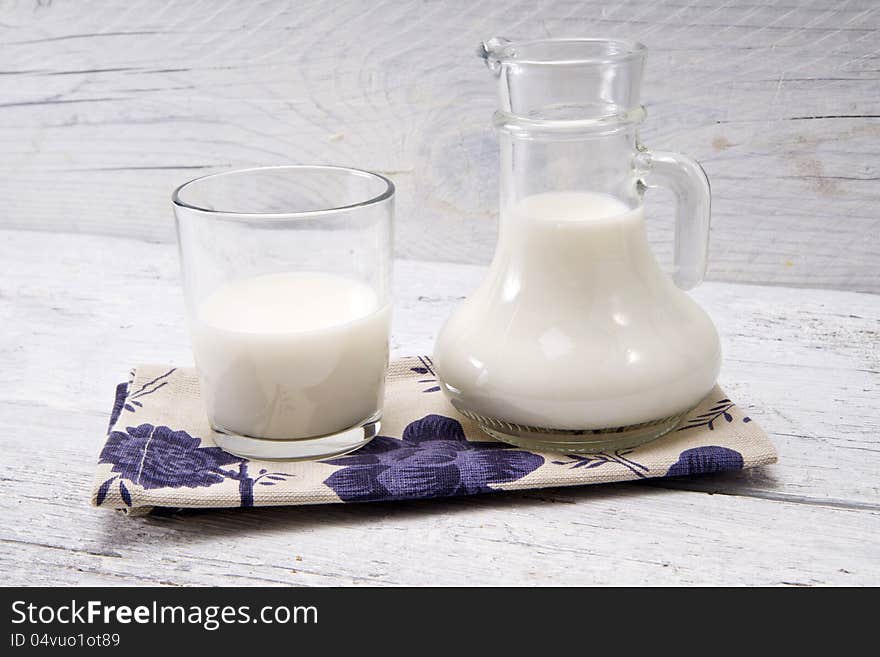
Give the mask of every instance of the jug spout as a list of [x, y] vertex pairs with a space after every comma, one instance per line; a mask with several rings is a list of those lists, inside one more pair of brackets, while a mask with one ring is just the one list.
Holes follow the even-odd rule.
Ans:
[[501, 68], [500, 60], [505, 48], [511, 44], [511, 40], [501, 37], [493, 37], [480, 43], [477, 49], [477, 55], [485, 61], [487, 68], [495, 74], [500, 74]]

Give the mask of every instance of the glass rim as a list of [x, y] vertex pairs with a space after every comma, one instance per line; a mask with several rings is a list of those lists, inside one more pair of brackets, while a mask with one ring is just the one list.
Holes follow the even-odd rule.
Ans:
[[[563, 37], [557, 38], [515, 40], [507, 43], [495, 53], [492, 59], [502, 64], [555, 65], [600, 64], [618, 62], [645, 56], [647, 49], [645, 45], [638, 41], [626, 39], [594, 37]], [[603, 52], [594, 56], [588, 55], [554, 59], [543, 59], [526, 56], [522, 57], [517, 56], [516, 47], [523, 48], [540, 44], [564, 44], [617, 46], [617, 51], [612, 51], [608, 48]]]
[[[332, 165], [302, 164], [304, 165], [283, 165], [263, 166], [235, 169], [209, 174], [192, 179], [178, 186], [172, 193], [172, 204], [177, 207], [227, 218], [282, 219], [294, 219], [302, 217], [312, 217], [351, 210], [377, 204], [389, 199], [395, 194], [395, 185], [388, 177], [375, 172], [351, 167]], [[245, 212], [207, 208], [184, 201], [180, 195], [187, 187], [211, 179], [258, 172], [279, 171], [285, 172], [306, 170], [340, 172], [381, 181], [385, 186], [382, 192], [365, 200], [349, 204], [311, 210], [283, 212]]]

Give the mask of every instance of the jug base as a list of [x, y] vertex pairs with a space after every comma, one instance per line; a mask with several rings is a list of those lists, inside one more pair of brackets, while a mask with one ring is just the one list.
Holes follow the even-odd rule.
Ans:
[[520, 425], [493, 418], [489, 418], [460, 408], [453, 402], [459, 412], [477, 423], [484, 432], [495, 439], [533, 451], [547, 451], [567, 453], [593, 453], [618, 450], [635, 447], [659, 438], [678, 427], [688, 412], [653, 421], [626, 426], [602, 429], [566, 430]]

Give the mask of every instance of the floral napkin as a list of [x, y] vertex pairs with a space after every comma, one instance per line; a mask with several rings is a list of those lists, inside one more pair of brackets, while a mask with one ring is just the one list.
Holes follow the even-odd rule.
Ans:
[[194, 369], [147, 366], [135, 368], [128, 383], [118, 385], [106, 443], [100, 455], [91, 500], [98, 507], [144, 512], [153, 507], [192, 508], [269, 506], [430, 498], [508, 490], [579, 485], [737, 470], [776, 462], [776, 452], [765, 433], [716, 387], [676, 431], [638, 448], [586, 455], [532, 452], [494, 441], [452, 408], [438, 387], [430, 357], [406, 357], [390, 363], [381, 435], [361, 449], [348, 455], [311, 462], [260, 462], [231, 455], [213, 444]]

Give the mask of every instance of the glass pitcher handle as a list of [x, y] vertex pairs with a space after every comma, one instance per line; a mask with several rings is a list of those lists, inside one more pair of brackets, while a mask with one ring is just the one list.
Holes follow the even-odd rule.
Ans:
[[675, 251], [673, 279], [678, 287], [686, 290], [697, 286], [703, 281], [707, 267], [711, 206], [710, 184], [704, 170], [698, 162], [684, 155], [668, 152], [643, 150], [638, 155], [638, 167], [642, 176], [642, 183], [647, 187], [666, 187], [676, 195]]

